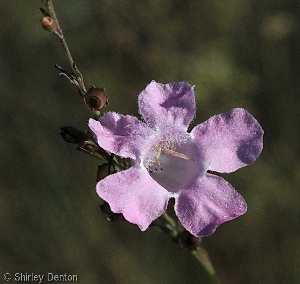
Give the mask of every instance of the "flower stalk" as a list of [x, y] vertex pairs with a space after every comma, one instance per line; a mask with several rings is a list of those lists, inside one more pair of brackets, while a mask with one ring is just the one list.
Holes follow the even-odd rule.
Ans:
[[170, 236], [171, 239], [177, 243], [182, 247], [190, 252], [199, 263], [202, 266], [209, 276], [212, 284], [218, 284], [219, 282], [216, 275], [215, 269], [210, 259], [208, 252], [204, 248], [204, 247], [200, 245], [202, 239], [198, 238], [198, 239], [193, 236], [186, 231], [182, 230], [182, 228], [178, 228], [178, 224], [166, 211], [162, 216], [153, 222], [152, 225], [154, 227]]
[[[126, 220], [139, 226], [143, 231], [152, 226], [167, 234], [182, 247], [188, 250], [205, 269], [213, 284], [218, 284], [215, 270], [206, 251], [201, 244], [201, 238], [213, 233], [219, 225], [245, 213], [247, 209], [244, 199], [234, 190], [232, 186], [220, 177], [209, 172], [229, 173], [254, 162], [261, 152], [263, 131], [258, 122], [245, 110], [240, 108], [212, 117], [207, 121], [195, 127], [191, 132], [186, 132], [196, 113], [194, 87], [184, 82], [163, 85], [154, 81], [139, 95], [139, 110], [144, 122], [133, 117], [110, 112], [100, 117], [100, 111], [109, 103], [104, 88], [91, 87], [88, 91], [85, 86], [83, 76], [75, 64], [54, 9], [52, 0], [42, 0], [46, 8], [41, 10], [45, 17], [42, 20], [42, 26], [60, 39], [73, 73], [67, 73], [61, 66], [56, 65], [61, 75], [77, 86], [86, 106], [92, 111], [95, 120], [91, 119], [89, 125], [92, 132], [83, 132], [71, 127], [64, 127], [61, 134], [66, 142], [79, 144], [77, 149], [101, 160], [102, 164], [98, 167], [97, 182], [97, 193], [105, 202], [101, 208], [102, 212], [110, 214], [108, 220]], [[174, 208], [180, 224], [171, 217], [166, 211], [169, 199], [174, 200]], [[128, 204], [128, 200], [132, 200], [132, 209]]]
[[53, 0], [43, 0], [43, 2], [48, 12], [50, 17], [56, 22], [57, 28], [53, 33], [58, 37], [65, 51], [70, 65], [74, 73], [76, 74], [81, 91], [84, 93], [86, 92], [86, 88], [85, 88], [83, 76], [79, 69], [77, 67], [74, 61], [72, 56], [65, 38], [62, 30], [59, 24], [58, 18], [57, 18], [53, 4]]
[[204, 268], [210, 277], [211, 283], [214, 284], [218, 284], [219, 282], [217, 278], [215, 270], [210, 260], [208, 252], [202, 247], [198, 247], [198, 248], [192, 251], [191, 252], [198, 262], [201, 263]]
[[[75, 85], [78, 89], [81, 96], [85, 102], [89, 100], [91, 96], [90, 95], [87, 90], [84, 83], [84, 79], [82, 74], [78, 68], [73, 58], [63, 33], [63, 31], [59, 24], [58, 18], [57, 18], [52, 0], [42, 0], [46, 9], [40, 9], [46, 18], [42, 19], [42, 26], [46, 29], [43, 23], [45, 19], [50, 22], [51, 21], [55, 22], [55, 28], [53, 31], [48, 29], [48, 30], [53, 32], [53, 34], [57, 36], [65, 52], [72, 71], [69, 75], [64, 69], [57, 65], [54, 66], [62, 72], [59, 74], [66, 78], [70, 83]], [[101, 114], [99, 110], [91, 108], [93, 118], [98, 119]], [[103, 108], [107, 104], [107, 100], [105, 100]], [[88, 104], [85, 105], [89, 107]]]

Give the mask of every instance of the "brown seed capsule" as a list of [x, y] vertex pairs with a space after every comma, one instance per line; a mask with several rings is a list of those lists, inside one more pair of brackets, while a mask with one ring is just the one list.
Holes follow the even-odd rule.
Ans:
[[87, 91], [86, 97], [85, 95], [84, 99], [85, 103], [89, 109], [99, 111], [103, 109], [108, 103], [108, 98], [104, 88], [92, 87]]
[[53, 32], [57, 30], [57, 25], [56, 21], [52, 18], [48, 16], [42, 18], [41, 23], [42, 26], [46, 31]]

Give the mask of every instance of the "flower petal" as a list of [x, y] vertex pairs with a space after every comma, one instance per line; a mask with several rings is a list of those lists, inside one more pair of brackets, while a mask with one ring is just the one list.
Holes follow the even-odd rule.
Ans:
[[173, 125], [182, 127], [186, 129], [194, 117], [195, 113], [195, 102], [194, 87], [185, 82], [165, 84], [162, 84], [152, 81], [139, 96], [138, 100], [139, 108], [139, 112], [147, 123], [152, 127], [163, 125], [173, 126]]
[[198, 180], [192, 187], [182, 190], [175, 202], [175, 211], [182, 225], [192, 234], [198, 237], [206, 236], [212, 234], [220, 224], [235, 218], [245, 213], [247, 209], [247, 206], [242, 196], [227, 182], [222, 178], [218, 176], [207, 174], [205, 178]]
[[108, 112], [99, 118], [99, 121], [92, 119], [89, 120], [89, 126], [94, 133], [96, 134], [98, 141], [99, 146], [112, 153], [119, 155], [123, 157], [135, 159], [139, 156], [142, 149], [141, 144], [146, 138], [149, 131], [150, 131], [146, 125], [135, 117], [128, 115], [121, 115], [117, 113], [112, 112]]
[[113, 174], [108, 176], [97, 184], [97, 192], [100, 197], [109, 203], [111, 210], [115, 213], [122, 213], [127, 221], [138, 225], [142, 231], [146, 230], [153, 220], [157, 218], [166, 210], [170, 194], [150, 177], [146, 169], [137, 167], [131, 167], [130, 169]]
[[226, 173], [231, 172], [248, 165], [255, 161], [262, 151], [263, 145], [263, 131], [260, 125], [254, 117], [244, 109], [240, 108], [235, 108], [226, 113], [213, 116], [205, 122], [197, 126], [192, 130], [191, 134], [196, 141], [196, 143], [205, 160], [206, 165], [209, 170]]

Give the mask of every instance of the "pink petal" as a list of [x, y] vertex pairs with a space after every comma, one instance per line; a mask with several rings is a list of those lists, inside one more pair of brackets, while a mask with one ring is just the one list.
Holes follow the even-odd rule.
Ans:
[[152, 179], [144, 168], [132, 167], [130, 169], [113, 174], [100, 181], [97, 185], [97, 192], [100, 197], [109, 203], [111, 210], [115, 213], [122, 213], [127, 221], [138, 225], [142, 231], [146, 230], [153, 220], [159, 217], [164, 212], [165, 212], [170, 195], [167, 191]]
[[213, 116], [205, 122], [197, 126], [192, 130], [191, 134], [202, 155], [208, 169], [214, 171], [227, 173], [232, 172], [240, 168], [248, 165], [255, 161], [262, 151], [263, 145], [263, 131], [260, 125], [254, 117], [244, 109], [240, 108], [235, 108], [226, 113]]
[[181, 223], [184, 227], [187, 230], [192, 234], [199, 237], [206, 236], [212, 234], [220, 224], [233, 219], [245, 213], [247, 209], [247, 206], [242, 196], [227, 182], [222, 178], [218, 176], [207, 174], [205, 178], [199, 180], [190, 188], [182, 190], [178, 198], [175, 202], [175, 211]]
[[152, 81], [139, 96], [138, 100], [139, 108], [139, 112], [147, 123], [152, 127], [163, 125], [172, 126], [174, 125], [182, 127], [186, 130], [195, 115], [195, 97], [193, 89], [194, 87], [185, 82], [165, 84], [162, 84]]
[[143, 123], [135, 117], [128, 115], [121, 115], [117, 113], [112, 112], [108, 112], [99, 118], [99, 121], [92, 119], [89, 120], [89, 126], [92, 131], [97, 135], [98, 141], [99, 146], [112, 153], [119, 155], [123, 157], [135, 159], [140, 155], [141, 150], [141, 142], [146, 139], [148, 133], [148, 129], [144, 123]]

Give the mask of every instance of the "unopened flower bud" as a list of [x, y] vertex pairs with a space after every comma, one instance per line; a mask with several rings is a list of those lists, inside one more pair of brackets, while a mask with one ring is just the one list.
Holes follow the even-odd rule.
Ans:
[[75, 128], [76, 127], [69, 126], [65, 126], [67, 127], [61, 127], [61, 132], [60, 134], [66, 142], [70, 143], [74, 143], [78, 144], [81, 143], [89, 138], [89, 135], [86, 133]]
[[86, 106], [92, 110], [99, 111], [103, 109], [108, 103], [108, 98], [104, 88], [92, 87], [87, 91], [86, 97], [85, 95], [84, 99]]
[[115, 173], [115, 169], [113, 165], [109, 165], [109, 163], [105, 163], [103, 164], [98, 166], [97, 177], [97, 182], [103, 179], [109, 175]]
[[196, 250], [199, 246], [201, 242], [201, 238], [197, 237], [193, 235], [187, 231], [186, 230], [182, 232], [178, 235], [178, 241], [181, 246], [186, 249], [192, 251], [192, 250]]
[[46, 16], [42, 18], [41, 23], [42, 27], [47, 31], [52, 32], [56, 31], [58, 27], [56, 21], [52, 18], [48, 16]]

